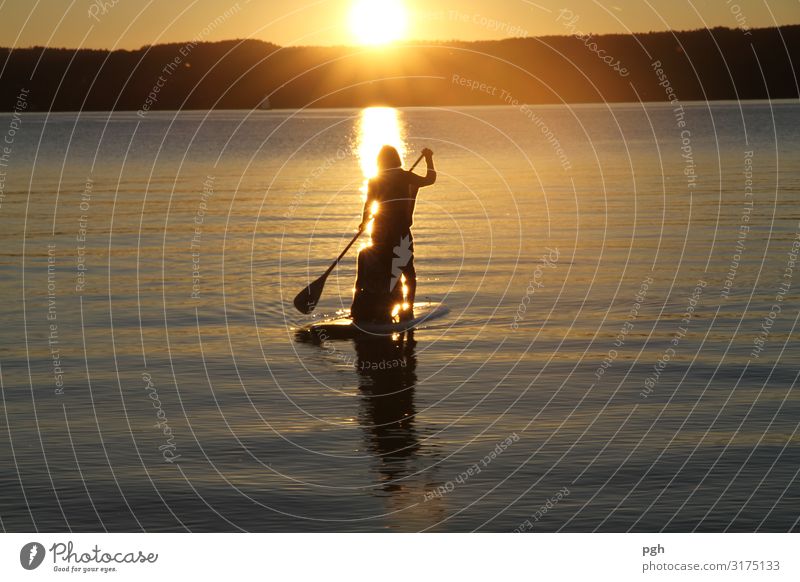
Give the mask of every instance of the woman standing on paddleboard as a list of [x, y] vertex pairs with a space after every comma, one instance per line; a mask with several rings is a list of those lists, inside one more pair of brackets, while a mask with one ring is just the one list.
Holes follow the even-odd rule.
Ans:
[[419, 188], [434, 184], [436, 177], [432, 151], [426, 147], [422, 152], [427, 164], [427, 174], [423, 177], [402, 169], [400, 156], [394, 147], [386, 145], [380, 151], [377, 159], [378, 175], [369, 181], [367, 194], [360, 228], [364, 229], [371, 218], [373, 222], [371, 233], [372, 245], [360, 251], [358, 259], [358, 271], [351, 313], [354, 321], [390, 322], [394, 305], [403, 302], [400, 278], [405, 275], [407, 294], [405, 300], [406, 308], [399, 311], [400, 320], [413, 320], [413, 307], [416, 289], [416, 273], [413, 260], [413, 238], [410, 231], [413, 221], [413, 213]]

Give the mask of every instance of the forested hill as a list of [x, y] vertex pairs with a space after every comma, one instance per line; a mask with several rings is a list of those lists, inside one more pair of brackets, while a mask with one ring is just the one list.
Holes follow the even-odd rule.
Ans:
[[382, 49], [351, 47], [282, 47], [256, 40], [157, 45], [134, 50], [105, 51], [46, 48], [0, 49], [0, 110], [14, 110], [21, 90], [25, 90], [27, 110], [117, 110], [232, 109], [257, 107], [266, 96], [274, 108], [325, 107], [357, 107], [380, 104], [398, 106], [504, 104], [515, 101], [527, 103], [662, 101], [668, 99], [668, 87], [679, 100], [787, 98], [799, 98], [797, 65], [800, 61], [800, 25], [746, 31], [723, 28], [630, 35], [558, 36], [475, 42], [410, 43]]

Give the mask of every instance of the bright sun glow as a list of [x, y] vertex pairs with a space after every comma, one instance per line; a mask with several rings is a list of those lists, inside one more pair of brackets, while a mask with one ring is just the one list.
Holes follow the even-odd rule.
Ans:
[[401, 121], [398, 110], [390, 107], [370, 107], [362, 110], [358, 125], [358, 154], [363, 174], [366, 180], [376, 176], [378, 172], [377, 163], [377, 155], [383, 145], [390, 145], [396, 148], [402, 160], [406, 156], [405, 139], [405, 129]]
[[[383, 145], [393, 145], [398, 151], [402, 160], [406, 156], [405, 138], [405, 128], [400, 118], [398, 110], [390, 107], [370, 107], [362, 110], [358, 124], [358, 155], [364, 179], [363, 185], [361, 189], [362, 200], [366, 200], [368, 181], [378, 174], [377, 155]], [[376, 214], [379, 210], [376, 202], [370, 210], [372, 215]], [[366, 229], [368, 234], [371, 234], [373, 223], [370, 219]], [[360, 248], [364, 248], [370, 245], [369, 239], [363, 240]]]
[[405, 35], [408, 19], [406, 9], [401, 0], [357, 0], [350, 13], [350, 25], [352, 33], [361, 44], [370, 45], [378, 45], [388, 43], [402, 39]]

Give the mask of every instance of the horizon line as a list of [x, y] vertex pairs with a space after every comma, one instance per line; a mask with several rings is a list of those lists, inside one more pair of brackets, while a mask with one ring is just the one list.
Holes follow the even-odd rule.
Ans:
[[750, 34], [757, 31], [778, 30], [800, 26], [799, 23], [742, 29], [741, 27], [718, 26], [689, 29], [671, 29], [652, 30], [645, 32], [612, 32], [602, 33], [586, 32], [580, 35], [574, 34], [552, 34], [516, 37], [506, 37], [494, 39], [477, 39], [473, 40], [455, 39], [424, 39], [396, 41], [382, 45], [338, 44], [327, 44], [309, 45], [297, 44], [281, 45], [265, 39], [250, 37], [238, 37], [216, 40], [192, 40], [172, 41], [141, 45], [136, 48], [113, 48], [54, 46], [45, 45], [13, 46], [0, 46], [0, 50], [12, 51], [37, 49], [58, 50], [87, 50], [113, 52], [118, 51], [128, 51], [133, 52], [160, 46], [179, 45], [192, 43], [208, 45], [222, 43], [254, 41], [274, 46], [280, 49], [299, 48], [347, 48], [380, 51], [402, 48], [451, 43], [462, 43], [471, 44], [504, 42], [516, 40], [527, 40], [551, 38], [595, 38], [615, 36], [634, 37], [655, 34], [684, 33], [721, 30]]

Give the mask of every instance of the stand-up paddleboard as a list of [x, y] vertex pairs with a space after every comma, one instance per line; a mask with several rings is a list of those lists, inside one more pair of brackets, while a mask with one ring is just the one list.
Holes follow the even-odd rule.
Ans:
[[324, 319], [305, 325], [297, 330], [299, 337], [317, 338], [326, 340], [333, 339], [349, 339], [354, 337], [374, 335], [382, 336], [414, 330], [434, 320], [444, 317], [449, 313], [449, 309], [445, 304], [437, 302], [415, 303], [414, 310], [414, 318], [410, 320], [387, 324], [363, 323], [354, 322], [351, 318], [341, 315]]

